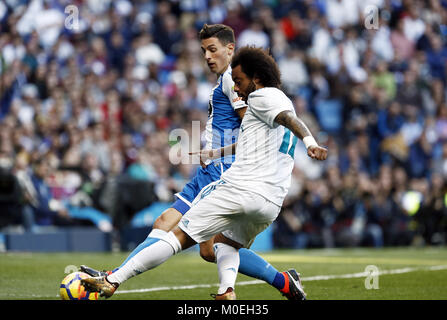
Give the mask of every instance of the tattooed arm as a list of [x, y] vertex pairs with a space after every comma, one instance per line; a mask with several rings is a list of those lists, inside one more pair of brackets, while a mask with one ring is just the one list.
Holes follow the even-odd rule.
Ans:
[[274, 120], [277, 123], [287, 128], [296, 136], [301, 139], [305, 143], [309, 157], [319, 160], [325, 160], [327, 157], [327, 149], [319, 146], [313, 137], [310, 131], [303, 121], [292, 112], [287, 110], [279, 113]]
[[294, 115], [292, 111], [283, 111], [278, 114], [274, 120], [277, 123], [284, 126], [293, 132], [295, 136], [296, 136], [301, 139], [302, 139], [307, 136], [311, 136], [312, 135], [310, 131], [301, 119]]

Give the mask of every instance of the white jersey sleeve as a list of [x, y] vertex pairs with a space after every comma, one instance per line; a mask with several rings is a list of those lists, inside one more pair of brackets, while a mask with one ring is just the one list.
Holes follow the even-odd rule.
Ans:
[[278, 114], [284, 111], [294, 111], [293, 105], [290, 99], [280, 90], [272, 88], [262, 88], [264, 89], [259, 89], [249, 95], [248, 99], [250, 107], [255, 115], [262, 121], [266, 123], [270, 128], [275, 128], [279, 125], [274, 122], [275, 119]]
[[223, 74], [222, 79], [222, 89], [223, 93], [227, 96], [234, 110], [239, 109], [245, 107], [247, 107], [246, 103], [238, 95], [234, 90], [234, 83], [232, 79], [231, 73], [231, 69], [229, 66], [229, 69]]

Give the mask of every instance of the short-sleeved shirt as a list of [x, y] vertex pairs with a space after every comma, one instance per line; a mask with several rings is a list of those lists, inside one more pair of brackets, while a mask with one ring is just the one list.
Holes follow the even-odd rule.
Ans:
[[295, 148], [298, 138], [288, 129], [275, 123], [274, 120], [279, 113], [286, 110], [295, 113], [291, 100], [278, 88], [266, 87], [252, 92], [248, 97], [248, 106], [241, 125], [235, 159], [231, 167], [223, 174], [221, 179], [242, 189], [250, 190], [259, 194], [276, 204], [281, 206], [290, 186], [292, 172], [294, 164], [293, 157]]

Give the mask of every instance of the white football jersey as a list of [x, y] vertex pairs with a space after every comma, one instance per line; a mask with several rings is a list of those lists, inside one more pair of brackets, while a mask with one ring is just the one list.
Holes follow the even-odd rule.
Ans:
[[274, 120], [280, 112], [288, 110], [295, 114], [292, 102], [281, 90], [271, 87], [267, 87], [256, 90], [249, 95], [247, 102], [248, 106], [241, 124], [235, 159], [231, 167], [222, 175], [222, 179], [238, 188], [255, 192], [281, 207], [290, 186], [292, 172], [294, 164], [293, 156], [298, 138], [288, 129], [275, 123]]

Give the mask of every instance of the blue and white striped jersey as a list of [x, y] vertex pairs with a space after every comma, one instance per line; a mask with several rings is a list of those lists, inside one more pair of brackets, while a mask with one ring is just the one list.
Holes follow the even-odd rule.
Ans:
[[[231, 67], [229, 66], [225, 72], [219, 76], [216, 86], [213, 89], [210, 95], [208, 114], [208, 120], [206, 125], [205, 138], [206, 142], [205, 149], [214, 149], [223, 147], [235, 143], [238, 137], [241, 120], [235, 110], [246, 106], [245, 102], [240, 98], [234, 90], [234, 83], [231, 76]], [[230, 156], [215, 160], [213, 162], [218, 163], [222, 162], [229, 165], [234, 161], [234, 156]]]

